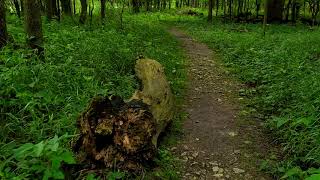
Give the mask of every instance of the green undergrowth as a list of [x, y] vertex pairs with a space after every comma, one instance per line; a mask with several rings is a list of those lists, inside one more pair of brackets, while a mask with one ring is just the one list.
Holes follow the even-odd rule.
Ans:
[[[75, 122], [80, 113], [84, 110], [91, 98], [97, 95], [119, 95], [124, 98], [128, 98], [138, 86], [133, 70], [136, 58], [140, 55], [157, 60], [164, 65], [166, 74], [176, 97], [178, 106], [182, 96], [186, 77], [184, 57], [176, 42], [157, 21], [146, 21], [145, 16], [128, 16], [126, 13], [122, 29], [119, 20], [112, 20], [116, 17], [111, 17], [103, 25], [95, 17], [91, 25], [80, 26], [70, 18], [63, 18], [61, 22], [54, 21], [50, 22], [43, 20], [43, 28], [45, 40], [45, 59], [37, 59], [25, 45], [25, 36], [22, 21], [13, 16], [8, 16], [8, 30], [15, 42], [5, 47], [0, 53], [0, 144], [0, 179], [16, 177], [19, 179], [39, 177], [46, 175], [49, 179], [62, 177], [61, 172], [56, 168], [62, 161], [73, 163], [72, 157], [69, 153], [68, 147], [70, 136], [78, 134]], [[159, 154], [160, 176], [165, 173], [161, 168], [167, 166], [161, 161], [166, 161], [171, 155], [166, 154], [165, 150], [161, 150]], [[56, 167], [49, 173], [40, 166]], [[54, 137], [67, 137], [59, 144]], [[179, 124], [177, 120], [171, 131], [176, 131]], [[22, 156], [21, 152], [30, 152]], [[56, 145], [51, 145], [53, 140]], [[66, 155], [60, 158], [61, 154]], [[90, 178], [95, 176], [90, 174]]]
[[204, 18], [193, 17], [175, 18], [176, 25], [184, 29], [191, 35], [203, 42], [207, 44], [223, 56], [223, 63], [229, 69], [242, 81], [247, 85], [248, 89], [243, 89], [240, 93], [248, 96], [251, 100], [251, 108], [261, 113], [267, 121], [268, 126], [276, 136], [277, 140], [282, 146], [282, 157], [278, 159], [278, 163], [274, 163], [270, 160], [266, 161], [267, 166], [269, 171], [276, 176], [291, 179], [297, 179], [304, 178], [313, 174], [310, 178], [319, 178], [320, 156], [320, 124], [319, 120], [320, 110], [320, 31], [317, 27], [312, 29], [309, 27], [301, 25], [294, 26], [284, 25], [268, 25], [266, 35], [263, 37], [262, 24], [247, 24], [223, 23], [216, 18], [212, 24], [208, 24]]

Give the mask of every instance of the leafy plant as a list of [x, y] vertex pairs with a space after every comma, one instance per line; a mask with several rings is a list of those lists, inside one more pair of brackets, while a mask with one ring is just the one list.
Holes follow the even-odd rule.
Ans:
[[318, 180], [320, 177], [320, 169], [311, 168], [306, 171], [301, 170], [300, 167], [295, 167], [293, 168], [288, 170], [285, 174], [285, 175], [280, 178], [283, 179], [297, 179], [314, 180]]
[[60, 146], [60, 142], [67, 137], [66, 135], [60, 137], [56, 136], [53, 138], [48, 140], [42, 141], [36, 144], [28, 143], [22, 145], [14, 150], [12, 156], [8, 158], [5, 162], [1, 164], [0, 169], [0, 176], [5, 179], [9, 178], [20, 179], [36, 178], [45, 180], [52, 179], [64, 179], [64, 174], [62, 168], [62, 163], [70, 164], [74, 164], [75, 160], [72, 153], [66, 148]]
[[12, 151], [16, 147], [29, 142], [40, 142], [55, 135], [59, 137], [66, 133], [75, 134], [77, 130], [75, 123], [78, 116], [93, 96], [115, 94], [125, 98], [131, 96], [138, 84], [133, 71], [136, 58], [140, 55], [157, 60], [165, 67], [166, 74], [176, 97], [181, 99], [186, 77], [185, 64], [182, 51], [178, 47], [178, 42], [169, 35], [155, 17], [148, 14], [144, 14], [133, 16], [125, 10], [123, 16], [123, 28], [119, 29], [119, 18], [115, 17], [117, 13], [117, 7], [109, 9], [114, 12], [108, 12], [107, 22], [101, 24], [100, 16], [94, 16], [100, 12], [96, 7], [91, 25], [80, 26], [70, 17], [64, 16], [62, 22], [50, 21], [52, 22], [43, 21], [43, 30], [45, 41], [45, 59], [41, 60], [34, 56], [25, 46], [25, 34], [22, 21], [13, 15], [8, 15], [7, 22], [9, 34], [13, 36], [16, 44], [10, 44], [1, 50], [0, 57], [0, 141], [0, 162], [2, 177], [11, 175], [18, 176], [32, 172], [27, 167], [16, 170], [18, 161], [14, 158], [9, 160]]

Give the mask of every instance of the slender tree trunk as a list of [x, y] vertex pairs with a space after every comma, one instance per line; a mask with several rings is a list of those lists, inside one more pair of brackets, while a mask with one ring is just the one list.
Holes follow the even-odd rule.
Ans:
[[4, 47], [7, 43], [8, 39], [8, 37], [6, 22], [6, 13], [5, 0], [0, 0], [0, 48]]
[[300, 16], [301, 4], [302, 3], [298, 2], [296, 4], [295, 17], [294, 22], [296, 22], [296, 20], [300, 18], [299, 14]]
[[59, 0], [61, 1], [62, 11], [65, 15], [72, 15], [71, 0]]
[[59, 22], [61, 19], [61, 14], [60, 5], [60, 1], [58, 0], [56, 0], [57, 7], [56, 11], [57, 9], [57, 16]]
[[291, 20], [294, 24], [295, 23], [296, 19], [295, 15], [296, 17], [296, 2], [297, 1], [293, 0], [292, 5], [291, 16]]
[[286, 14], [285, 21], [288, 22], [289, 20], [290, 8], [292, 4], [292, 0], [289, 0], [287, 4], [286, 10]]
[[[139, 13], [140, 9], [139, 11], [139, 1], [137, 0], [132, 0], [132, 5], [134, 14], [135, 13]], [[158, 9], [160, 9], [160, 0], [158, 0]]]
[[268, 18], [268, 0], [265, 0], [264, 7], [264, 15], [263, 28], [263, 32], [265, 36], [266, 30], [266, 26]]
[[284, 2], [284, 0], [268, 0], [268, 21], [272, 22], [277, 21], [275, 22], [280, 22], [282, 21], [282, 17]]
[[213, 4], [213, 0], [207, 0], [209, 1], [208, 4], [209, 2], [208, 9], [208, 22], [212, 22], [212, 18]]
[[21, 18], [21, 12], [19, 2], [18, 0], [16, 0], [12, 1], [14, 2], [15, 9], [18, 17]]
[[105, 19], [106, 11], [106, 0], [101, 0], [101, 13], [100, 11], [101, 15], [101, 18], [102, 20]]
[[46, 0], [46, 14], [47, 20], [50, 20], [48, 21], [52, 20], [53, 12], [53, 0]]
[[21, 11], [19, 12], [24, 13], [24, 0], [20, 0]]
[[94, 5], [94, 1], [92, 0], [90, 5], [89, 6], [89, 11], [90, 21], [90, 25], [92, 25], [93, 15]]
[[24, 11], [25, 17], [25, 28], [27, 35], [27, 42], [30, 47], [35, 50], [38, 55], [42, 55], [44, 51], [43, 44], [42, 24], [41, 19], [40, 8], [39, 1], [37, 0], [24, 0], [25, 6], [25, 13]]
[[87, 0], [80, 0], [81, 4], [81, 8], [80, 21], [81, 24], [84, 24], [86, 20], [87, 16], [87, 9], [88, 3], [87, 5]]
[[232, 17], [232, 0], [229, 0], [229, 18], [231, 21]]
[[219, 6], [219, 0], [216, 0], [216, 16], [218, 16]]
[[76, 0], [73, 0], [73, 12], [75, 16], [76, 13]]
[[51, 0], [52, 2], [52, 6], [53, 16], [59, 17], [58, 16], [57, 4], [56, 0]]

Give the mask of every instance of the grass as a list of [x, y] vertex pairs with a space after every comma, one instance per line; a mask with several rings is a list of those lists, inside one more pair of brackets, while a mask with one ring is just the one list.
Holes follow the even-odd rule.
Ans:
[[285, 178], [302, 178], [310, 175], [310, 168], [320, 168], [320, 125], [319, 121], [320, 111], [320, 48], [319, 44], [320, 36], [320, 31], [317, 27], [312, 29], [303, 25], [292, 26], [284, 25], [269, 25], [266, 35], [264, 38], [261, 24], [248, 24], [222, 23], [219, 19], [215, 19], [213, 24], [208, 24], [204, 18], [195, 17], [171, 18], [171, 20], [177, 25], [186, 30], [190, 35], [207, 44], [213, 49], [223, 56], [223, 63], [229, 69], [244, 83], [248, 85], [249, 88], [241, 91], [251, 99], [251, 107], [263, 115], [267, 122], [268, 126], [276, 136], [278, 142], [282, 145], [283, 157], [276, 161], [281, 161], [275, 164], [269, 164], [271, 173], [279, 177], [283, 176], [286, 172]]
[[[184, 57], [176, 42], [157, 21], [146, 21], [147, 16], [130, 16], [126, 14], [124, 20], [124, 28], [120, 29], [119, 21], [114, 17], [110, 17], [106, 23], [101, 24], [95, 16], [92, 25], [80, 26], [70, 18], [64, 18], [60, 23], [55, 21], [49, 23], [44, 20], [43, 25], [45, 40], [45, 59], [41, 60], [34, 56], [24, 45], [25, 37], [22, 21], [13, 16], [8, 16], [8, 30], [18, 46], [10, 44], [3, 49], [0, 54], [0, 128], [0, 177], [7, 178], [20, 175], [22, 171], [17, 171], [18, 167], [26, 166], [26, 164], [21, 164], [22, 160], [13, 159], [7, 160], [14, 156], [14, 150], [26, 143], [34, 143], [27, 147], [43, 152], [36, 147], [42, 146], [40, 142], [48, 142], [55, 136], [61, 137], [66, 134], [74, 135], [78, 133], [75, 125], [76, 119], [92, 97], [100, 94], [104, 95], [113, 94], [128, 98], [138, 86], [133, 70], [136, 58], [140, 55], [157, 60], [165, 67], [165, 71], [174, 93], [178, 101], [182, 96], [186, 77]], [[31, 172], [31, 174], [24, 173], [22, 178], [34, 177], [35, 173], [42, 177], [44, 172]], [[161, 155], [160, 161], [171, 155]], [[43, 158], [48, 163], [53, 159]], [[45, 155], [38, 154], [40, 158]], [[29, 162], [25, 158], [23, 162]]]

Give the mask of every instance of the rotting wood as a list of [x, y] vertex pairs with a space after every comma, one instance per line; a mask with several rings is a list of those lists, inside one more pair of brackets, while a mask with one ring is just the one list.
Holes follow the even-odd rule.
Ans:
[[173, 105], [173, 96], [171, 92], [169, 84], [165, 76], [164, 70], [161, 64], [155, 60], [147, 59], [139, 59], [136, 64], [135, 69], [136, 75], [141, 81], [141, 90], [137, 90], [129, 100], [125, 102], [121, 98], [116, 96], [108, 97], [95, 97], [87, 108], [77, 120], [78, 126], [80, 130], [80, 136], [75, 147], [75, 151], [82, 150], [86, 156], [83, 160], [108, 168], [115, 168], [123, 170], [132, 171], [136, 172], [141, 170], [152, 161], [156, 153], [157, 144], [159, 136], [165, 129], [172, 119], [174, 110]]

